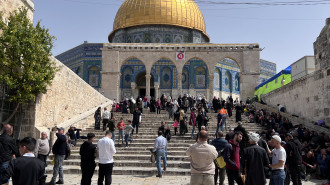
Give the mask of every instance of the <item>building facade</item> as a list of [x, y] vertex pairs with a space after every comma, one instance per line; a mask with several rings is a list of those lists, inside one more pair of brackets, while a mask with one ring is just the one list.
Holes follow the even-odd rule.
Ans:
[[[262, 80], [269, 78], [276, 73], [276, 64], [260, 59], [260, 49], [257, 43], [241, 44], [209, 44], [209, 37], [206, 32], [206, 27], [203, 16], [198, 6], [193, 0], [178, 1], [172, 0], [168, 1], [154, 0], [146, 2], [140, 0], [136, 1], [126, 0], [119, 9], [114, 21], [113, 31], [108, 35], [109, 44], [92, 44], [86, 43], [61, 54], [56, 57], [94, 87], [101, 91], [109, 98], [114, 99], [142, 96], [148, 96], [159, 97], [163, 94], [176, 98], [180, 95], [187, 94], [195, 96], [204, 96], [209, 99], [215, 96], [225, 98], [229, 96], [246, 98], [253, 95], [254, 89]], [[88, 56], [86, 48], [94, 48], [92, 56]], [[95, 79], [102, 83], [95, 83]]]

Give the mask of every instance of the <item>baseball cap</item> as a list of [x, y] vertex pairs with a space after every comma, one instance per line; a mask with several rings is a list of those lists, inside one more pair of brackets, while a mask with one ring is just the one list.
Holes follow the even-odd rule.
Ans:
[[282, 140], [281, 139], [278, 135], [273, 135], [272, 138], [281, 143]]
[[64, 128], [63, 127], [59, 127], [59, 128], [56, 129], [59, 130], [63, 130], [64, 132]]

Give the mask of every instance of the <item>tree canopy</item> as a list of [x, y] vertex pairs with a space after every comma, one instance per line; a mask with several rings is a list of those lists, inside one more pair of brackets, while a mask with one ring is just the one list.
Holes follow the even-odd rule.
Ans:
[[3, 18], [1, 14], [0, 17], [0, 83], [6, 86], [10, 90], [7, 93], [9, 97], [9, 101], [19, 104], [26, 103], [30, 101], [34, 101], [37, 95], [41, 93], [46, 93], [47, 87], [52, 81], [55, 76], [57, 69], [54, 62], [50, 58], [52, 55], [51, 51], [55, 37], [49, 34], [49, 30], [41, 26], [40, 21], [34, 26], [32, 22], [27, 17], [27, 9], [21, 8], [11, 14], [6, 22]]

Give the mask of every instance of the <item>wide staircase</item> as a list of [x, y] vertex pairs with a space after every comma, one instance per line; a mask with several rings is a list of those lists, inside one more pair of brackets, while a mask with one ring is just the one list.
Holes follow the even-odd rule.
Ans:
[[[113, 175], [140, 175], [149, 176], [156, 175], [157, 171], [155, 163], [151, 163], [150, 158], [151, 154], [149, 150], [153, 148], [154, 141], [157, 136], [158, 127], [160, 127], [161, 121], [165, 121], [167, 125], [173, 124], [173, 120], [168, 119], [168, 115], [166, 111], [162, 110], [161, 114], [149, 113], [146, 108], [142, 117], [142, 122], [139, 128], [139, 133], [138, 138], [134, 132], [133, 141], [128, 148], [125, 148], [125, 140], [123, 145], [121, 141], [118, 144], [118, 130], [116, 130], [116, 138], [115, 145], [117, 152], [114, 156], [114, 166]], [[172, 137], [168, 145], [167, 158], [167, 169], [164, 175], [173, 175], [177, 176], [190, 174], [190, 161], [188, 156], [186, 156], [186, 151], [189, 146], [195, 143], [195, 139], [191, 138], [192, 127], [188, 125], [188, 133], [184, 136], [174, 135], [174, 130], [171, 126], [171, 131]], [[69, 159], [64, 161], [63, 166], [64, 174], [81, 174], [80, 163], [80, 159], [79, 150], [84, 140], [79, 139], [75, 147], [71, 147], [71, 155]], [[216, 130], [216, 113], [208, 113], [209, 120], [208, 129], [210, 137], [210, 142], [213, 138]], [[87, 136], [86, 135], [91, 132], [96, 135], [95, 144], [103, 137], [105, 132], [98, 130], [94, 130], [92, 123], [91, 126], [82, 131], [81, 135]], [[244, 115], [243, 117], [243, 126], [247, 129], [245, 130], [255, 132], [263, 130], [260, 126], [254, 123], [246, 123]], [[235, 128], [237, 125], [235, 122], [235, 113], [233, 110], [233, 116], [227, 120], [227, 127]], [[132, 114], [127, 114], [115, 113], [117, 120], [118, 120], [122, 117], [126, 124], [126, 120], [132, 119]], [[48, 162], [48, 166], [46, 170], [48, 174], [51, 174], [53, 169], [52, 160], [53, 155], [50, 155]], [[98, 171], [98, 165], [95, 170], [96, 174]], [[196, 128], [195, 135], [199, 132]], [[188, 111], [188, 118], [190, 114]]]

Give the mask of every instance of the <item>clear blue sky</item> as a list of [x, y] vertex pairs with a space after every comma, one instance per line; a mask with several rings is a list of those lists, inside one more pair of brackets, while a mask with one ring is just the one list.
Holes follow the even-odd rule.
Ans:
[[[196, 0], [204, 16], [206, 23], [207, 32], [210, 37], [212, 43], [259, 43], [260, 47], [265, 49], [261, 53], [261, 58], [273, 62], [277, 63], [277, 72], [285, 68], [297, 60], [306, 55], [313, 55], [313, 43], [316, 39], [325, 24], [325, 19], [330, 16], [330, 0], [308, 0], [314, 5], [260, 5], [256, 4], [252, 5], [243, 4], [233, 5], [226, 4], [231, 2], [244, 3], [260, 3], [293, 2], [307, 2], [300, 0], [291, 0], [287, 1], [279, 0], [211, 0], [211, 2], [226, 2], [223, 4], [207, 4], [202, 0]], [[35, 6], [34, 22], [41, 20], [41, 24], [50, 29], [50, 33], [58, 39], [54, 42], [53, 54], [56, 55], [81, 44], [85, 41], [92, 43], [107, 43], [108, 34], [112, 31], [113, 23], [117, 11], [124, 0], [34, 0]], [[323, 4], [315, 4], [316, 1]]]

